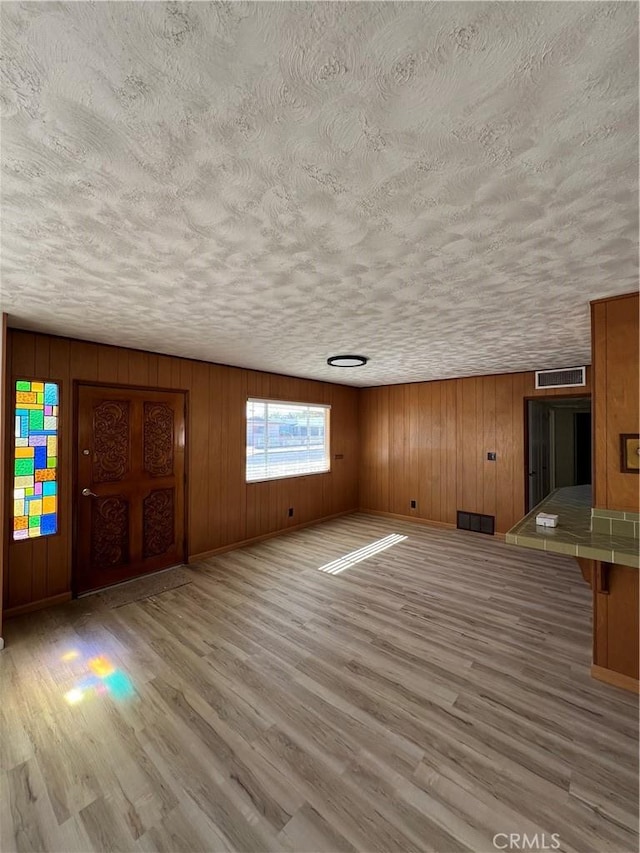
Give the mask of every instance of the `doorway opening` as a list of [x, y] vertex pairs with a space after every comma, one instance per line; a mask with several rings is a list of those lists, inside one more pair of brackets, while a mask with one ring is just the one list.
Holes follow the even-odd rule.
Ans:
[[552, 491], [559, 487], [591, 484], [592, 471], [591, 434], [591, 397], [544, 398], [527, 400], [527, 443], [526, 512], [530, 511]]

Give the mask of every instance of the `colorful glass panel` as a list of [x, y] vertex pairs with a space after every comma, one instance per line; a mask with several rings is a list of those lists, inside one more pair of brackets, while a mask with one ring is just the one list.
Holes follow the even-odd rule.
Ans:
[[27, 539], [56, 533], [58, 520], [57, 466], [59, 389], [57, 383], [18, 380], [16, 386], [14, 476], [14, 524], [13, 536], [14, 540]]

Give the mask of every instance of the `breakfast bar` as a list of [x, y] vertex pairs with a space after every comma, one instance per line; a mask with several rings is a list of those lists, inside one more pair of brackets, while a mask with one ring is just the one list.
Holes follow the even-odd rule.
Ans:
[[[593, 662], [591, 673], [595, 678], [628, 690], [638, 691], [639, 650], [638, 645], [639, 623], [638, 619], [640, 518], [638, 513], [616, 510], [593, 508], [591, 485], [558, 488], [506, 533], [506, 542], [512, 545], [576, 557], [583, 575], [592, 588], [593, 600]], [[540, 512], [558, 516], [557, 527], [544, 527], [535, 523]]]
[[[585, 559], [601, 561], [636, 568], [640, 567], [638, 547], [638, 513], [592, 509], [591, 485], [557, 488], [510, 530], [506, 534], [507, 543], [524, 547], [558, 553]], [[558, 515], [558, 527], [543, 527], [536, 524], [536, 516], [541, 512]]]

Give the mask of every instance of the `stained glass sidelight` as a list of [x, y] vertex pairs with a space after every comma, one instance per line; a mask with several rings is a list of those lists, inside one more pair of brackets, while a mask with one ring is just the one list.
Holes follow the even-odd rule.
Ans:
[[14, 540], [28, 539], [57, 533], [58, 508], [57, 473], [59, 391], [57, 383], [17, 380], [16, 385], [15, 433], [14, 489]]

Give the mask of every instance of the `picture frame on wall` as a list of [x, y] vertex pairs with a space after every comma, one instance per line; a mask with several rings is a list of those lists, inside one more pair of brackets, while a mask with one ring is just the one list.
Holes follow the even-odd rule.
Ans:
[[640, 474], [640, 434], [620, 434], [620, 470], [624, 473], [631, 473]]

